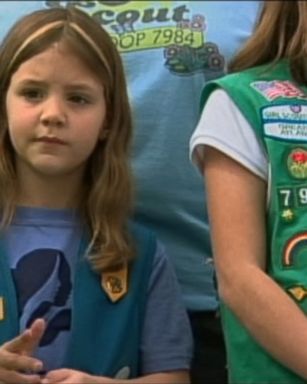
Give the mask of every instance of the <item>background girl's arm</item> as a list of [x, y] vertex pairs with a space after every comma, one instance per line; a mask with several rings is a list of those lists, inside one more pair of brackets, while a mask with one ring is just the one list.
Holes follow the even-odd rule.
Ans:
[[206, 152], [204, 164], [204, 172], [215, 262], [218, 278], [220, 295], [223, 300], [234, 312], [259, 343], [277, 359], [302, 377], [307, 378], [307, 320], [305, 315], [299, 308], [275, 282], [265, 273], [266, 257], [266, 183], [231, 158], [210, 147], [206, 147]]
[[79, 371], [72, 370], [66, 369], [61, 369], [50, 372], [42, 381], [41, 384], [69, 384], [73, 383], [86, 384], [125, 384], [123, 383], [136, 384], [189, 384], [190, 382], [189, 375], [187, 371], [177, 371], [161, 373], [157, 373], [144, 376], [134, 379], [116, 379], [105, 377], [92, 376]]

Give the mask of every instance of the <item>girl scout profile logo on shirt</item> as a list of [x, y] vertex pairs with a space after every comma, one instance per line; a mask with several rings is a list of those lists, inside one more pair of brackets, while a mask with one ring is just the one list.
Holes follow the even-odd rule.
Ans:
[[52, 343], [61, 333], [70, 329], [71, 317], [71, 309], [69, 303], [69, 299], [72, 289], [71, 270], [64, 254], [61, 250], [45, 248], [39, 248], [31, 251], [21, 256], [13, 269], [11, 270], [16, 287], [16, 291], [20, 293], [18, 296], [18, 306], [20, 317], [20, 324], [22, 329], [28, 328], [36, 318], [41, 317], [47, 319], [47, 328], [38, 346], [43, 347]]

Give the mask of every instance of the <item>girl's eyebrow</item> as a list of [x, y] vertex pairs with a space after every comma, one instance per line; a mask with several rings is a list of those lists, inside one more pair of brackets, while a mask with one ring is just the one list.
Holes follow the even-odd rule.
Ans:
[[[97, 86], [103, 90], [103, 86], [99, 83], [95, 83], [95, 85], [90, 83], [79, 81], [78, 82], [67, 84], [63, 86], [68, 90], [77, 91], [77, 90], [84, 91], [96, 91], [96, 86]], [[47, 86], [48, 82], [41, 80], [34, 79], [30, 78], [26, 79], [24, 79], [17, 83], [19, 87], [26, 86]]]
[[45, 85], [46, 83], [46, 82], [39, 80], [28, 78], [30, 79], [24, 79], [20, 81], [19, 81], [16, 83], [20, 86], [37, 85]]
[[81, 82], [77, 82], [75, 83], [68, 84], [64, 87], [67, 88], [69, 90], [73, 90], [96, 91], [98, 87], [99, 88], [103, 89], [103, 86], [99, 83], [92, 84]]

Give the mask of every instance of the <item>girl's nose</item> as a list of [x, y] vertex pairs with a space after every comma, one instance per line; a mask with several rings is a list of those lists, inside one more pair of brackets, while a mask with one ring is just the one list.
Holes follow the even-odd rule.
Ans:
[[66, 119], [66, 115], [64, 106], [64, 102], [62, 101], [57, 97], [49, 97], [44, 103], [40, 119], [41, 123], [45, 126], [50, 126], [61, 127], [65, 125]]

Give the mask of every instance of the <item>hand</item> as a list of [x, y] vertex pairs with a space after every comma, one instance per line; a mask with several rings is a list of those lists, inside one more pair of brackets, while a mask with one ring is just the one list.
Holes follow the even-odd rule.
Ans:
[[[31, 326], [31, 327], [15, 338], [10, 341], [3, 344], [0, 350], [0, 383], [32, 384], [40, 382], [40, 376], [34, 373], [41, 371], [43, 367], [42, 362], [37, 359], [31, 357], [35, 348], [37, 347], [46, 327], [44, 319], [36, 319]], [[29, 374], [25, 373], [20, 372], [29, 372]]]
[[84, 384], [103, 384], [114, 383], [114, 380], [110, 378], [99, 376], [100, 377], [90, 375], [83, 372], [69, 369], [57, 369], [59, 370], [54, 370], [47, 373], [45, 377], [41, 380], [41, 384], [69, 384], [73, 383]]

